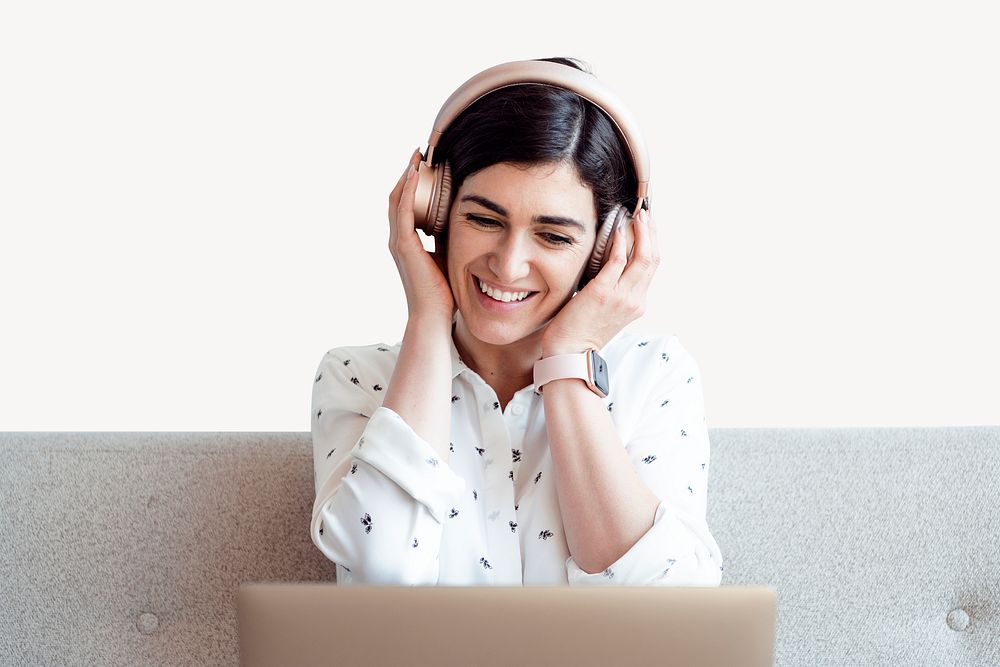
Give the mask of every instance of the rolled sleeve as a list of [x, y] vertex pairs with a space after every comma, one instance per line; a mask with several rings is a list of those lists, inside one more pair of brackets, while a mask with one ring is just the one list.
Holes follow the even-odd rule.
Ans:
[[578, 567], [571, 556], [566, 562], [569, 585], [606, 585], [611, 586], [634, 585], [687, 586], [717, 587], [721, 582], [721, 557], [716, 543], [702, 521], [669, 510], [665, 501], [657, 506], [653, 526], [620, 558], [601, 573], [589, 573]]
[[440, 459], [435, 449], [422, 438], [395, 412], [388, 408], [380, 407], [373, 414], [366, 430], [366, 434], [353, 453], [355, 458], [368, 464], [393, 481], [415, 500], [425, 506], [437, 522], [443, 522], [449, 508], [453, 507], [465, 490], [466, 483], [446, 462]]

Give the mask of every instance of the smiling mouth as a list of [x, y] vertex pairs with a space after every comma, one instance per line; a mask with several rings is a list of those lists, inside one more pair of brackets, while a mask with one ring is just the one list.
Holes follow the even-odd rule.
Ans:
[[[517, 299], [504, 300], [495, 298], [489, 294], [484, 289], [485, 285], [478, 276], [472, 275], [475, 288], [482, 297], [498, 304], [518, 304], [526, 302], [538, 294], [538, 291], [528, 291], [523, 298]], [[524, 294], [525, 291], [513, 293], [516, 294]], [[492, 291], [492, 288], [488, 288]]]

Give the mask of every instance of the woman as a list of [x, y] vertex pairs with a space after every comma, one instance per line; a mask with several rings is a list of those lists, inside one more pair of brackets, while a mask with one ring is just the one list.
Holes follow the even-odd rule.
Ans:
[[[722, 556], [706, 524], [709, 443], [698, 364], [673, 335], [643, 335], [622, 330], [644, 313], [647, 290], [659, 261], [656, 225], [646, 209], [609, 236], [607, 257], [591, 280], [586, 272], [601, 230], [606, 234], [619, 202], [632, 210], [649, 201], [637, 196], [638, 166], [608, 114], [574, 91], [550, 85], [528, 84], [500, 87], [474, 101], [440, 134], [435, 165], [447, 161], [451, 178], [446, 231], [437, 236], [434, 254], [425, 251], [415, 229], [419, 149], [389, 196], [390, 247], [407, 297], [408, 320], [401, 343], [335, 348], [324, 354], [314, 381], [312, 411], [316, 496], [310, 533], [316, 546], [337, 565], [338, 584], [449, 585], [639, 585], [716, 586], [721, 583]], [[556, 357], [583, 365], [585, 375], [554, 368]], [[529, 62], [548, 62], [586, 72], [573, 59], [555, 58]]]

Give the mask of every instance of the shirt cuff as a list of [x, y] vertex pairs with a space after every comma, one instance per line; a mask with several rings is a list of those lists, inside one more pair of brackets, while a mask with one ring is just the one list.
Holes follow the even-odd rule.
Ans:
[[416, 500], [426, 506], [436, 521], [443, 523], [449, 508], [453, 507], [465, 491], [466, 483], [447, 463], [439, 458], [439, 454], [405, 422], [399, 414], [381, 405], [372, 413], [363, 437], [353, 451], [354, 458], [369, 464], [393, 481]]
[[602, 572], [588, 573], [581, 569], [571, 556], [566, 561], [568, 584], [573, 585], [605, 585], [609, 586], [638, 585], [677, 586], [704, 586], [713, 587], [721, 585], [722, 557], [718, 545], [703, 521], [689, 521], [683, 516], [669, 511], [666, 502], [661, 501], [654, 516], [653, 526], [622, 556]]

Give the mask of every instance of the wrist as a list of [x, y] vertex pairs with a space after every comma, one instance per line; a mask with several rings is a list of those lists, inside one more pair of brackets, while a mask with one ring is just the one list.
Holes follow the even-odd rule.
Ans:
[[[587, 388], [604, 399], [610, 391], [608, 365], [595, 346], [586, 343], [568, 344], [562, 345], [545, 345], [542, 359], [534, 363], [533, 373], [536, 393], [542, 395], [547, 384], [563, 379], [582, 379]], [[562, 386], [571, 386], [572, 383], [562, 382]]]
[[415, 317], [410, 317], [407, 321], [404, 334], [404, 337], [414, 337], [422, 339], [435, 340], [447, 340], [452, 335], [452, 320], [439, 317], [434, 317], [426, 314]]

